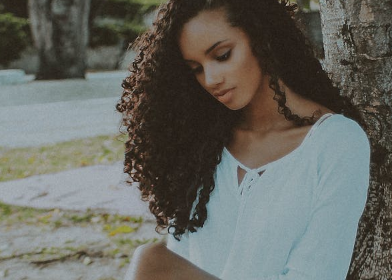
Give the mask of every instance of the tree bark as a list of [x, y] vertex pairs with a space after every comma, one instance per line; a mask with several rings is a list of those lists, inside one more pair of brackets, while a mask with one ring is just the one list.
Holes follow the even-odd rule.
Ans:
[[343, 94], [349, 97], [360, 110], [367, 126], [367, 131], [372, 147], [371, 179], [367, 204], [359, 225], [357, 239], [351, 264], [347, 279], [379, 279], [383, 280], [392, 279], [392, 0], [320, 0], [320, 6], [325, 54], [324, 67]]
[[86, 62], [86, 51], [88, 40], [88, 22], [91, 0], [29, 0], [28, 4], [30, 21], [34, 41], [39, 53], [39, 69], [36, 75], [36, 79], [54, 79], [85, 78]]

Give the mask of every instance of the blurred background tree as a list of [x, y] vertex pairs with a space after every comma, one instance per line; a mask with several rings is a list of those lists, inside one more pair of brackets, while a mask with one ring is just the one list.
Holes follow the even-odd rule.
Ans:
[[38, 50], [39, 60], [39, 67], [36, 75], [36, 79], [56, 79], [79, 78], [84, 78], [86, 69], [86, 52], [88, 41], [88, 19], [90, 11], [90, 0], [80, 1], [58, 0], [30, 0], [28, 3], [29, 19], [35, 46]]
[[[9, 63], [20, 57], [22, 52], [28, 47], [32, 48], [34, 41], [38, 54], [39, 65], [35, 73], [37, 79], [83, 78], [87, 68], [86, 63], [86, 48], [93, 50], [98, 50], [103, 47], [118, 47], [120, 56], [124, 54], [128, 46], [139, 34], [145, 30], [152, 19], [153, 12], [164, 0], [98, 0], [78, 1], [56, 0], [33, 0], [28, 4], [29, 0], [2, 0], [0, 7], [0, 36], [5, 39], [0, 41], [0, 65], [7, 67]], [[116, 68], [120, 66], [120, 60], [114, 63]]]

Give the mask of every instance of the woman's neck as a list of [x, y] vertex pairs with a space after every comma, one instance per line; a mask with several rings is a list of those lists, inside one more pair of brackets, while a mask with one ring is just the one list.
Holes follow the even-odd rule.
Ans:
[[273, 99], [275, 95], [274, 90], [270, 88], [268, 82], [264, 82], [258, 92], [247, 106], [242, 109], [243, 113], [242, 115], [242, 119], [237, 127], [238, 129], [243, 130], [250, 131], [248, 132], [256, 131], [260, 132], [264, 131], [266, 132], [282, 125], [282, 123], [287, 122], [284, 116], [278, 112], [278, 105], [277, 101]]
[[[295, 125], [291, 122], [286, 120], [285, 116], [278, 111], [279, 107], [278, 102], [274, 99], [275, 91], [269, 87], [269, 82], [263, 84], [263, 86], [248, 105], [243, 110], [243, 116], [237, 127], [237, 129], [250, 132], [261, 133], [267, 133], [274, 130], [279, 130], [291, 128]], [[301, 117], [309, 116], [310, 118], [314, 113], [316, 118], [320, 117], [325, 112], [331, 111], [324, 107], [297, 94], [285, 86], [281, 82], [280, 87], [284, 90], [286, 98], [286, 106], [295, 114]]]

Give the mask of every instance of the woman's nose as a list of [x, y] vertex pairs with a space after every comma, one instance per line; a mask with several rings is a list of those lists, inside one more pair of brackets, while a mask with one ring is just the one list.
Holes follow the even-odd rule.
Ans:
[[205, 68], [205, 83], [206, 87], [210, 88], [214, 88], [215, 87], [223, 82], [223, 76], [220, 70], [214, 67], [209, 67], [211, 68]]

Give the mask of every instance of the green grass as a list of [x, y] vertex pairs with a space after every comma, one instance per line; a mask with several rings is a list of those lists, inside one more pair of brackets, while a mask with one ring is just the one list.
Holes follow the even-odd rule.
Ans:
[[110, 164], [114, 162], [123, 160], [124, 148], [124, 135], [118, 136], [101, 136], [77, 140], [69, 141], [48, 146], [25, 148], [17, 148], [13, 149], [0, 147], [0, 182], [29, 177], [33, 175], [52, 173], [80, 167], [101, 164]]
[[44, 217], [44, 216], [48, 211], [46, 210], [36, 209], [28, 207], [22, 207], [5, 204], [1, 202], [0, 203], [0, 225], [4, 226], [9, 224], [16, 223], [24, 222], [28, 221], [29, 222], [34, 223], [38, 221], [38, 218]]
[[[107, 232], [109, 237], [120, 237], [136, 231], [144, 221], [142, 217], [136, 217], [113, 214], [101, 213], [88, 210], [84, 212], [78, 211], [55, 209], [37, 209], [29, 207], [23, 207], [10, 205], [0, 202], [0, 227], [9, 226], [15, 224], [20, 224], [42, 226], [46, 225], [52, 228], [75, 226], [88, 226], [94, 224], [101, 227], [102, 231]], [[123, 230], [117, 231], [116, 234], [111, 234], [111, 230], [119, 228], [132, 229], [132, 231]], [[136, 245], [143, 244], [138, 241], [134, 241]], [[150, 242], [147, 239], [144, 243]]]

